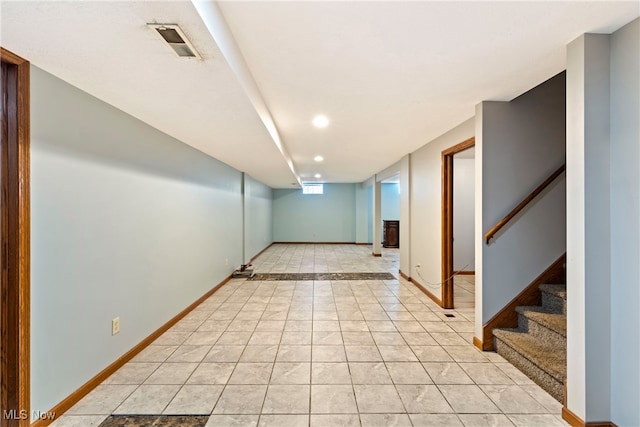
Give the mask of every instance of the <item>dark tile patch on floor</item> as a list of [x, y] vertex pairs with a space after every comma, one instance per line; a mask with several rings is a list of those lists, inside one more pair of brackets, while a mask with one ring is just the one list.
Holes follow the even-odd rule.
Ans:
[[335, 281], [344, 280], [392, 280], [397, 279], [390, 273], [361, 273], [355, 272], [357, 273], [256, 273], [252, 278], [246, 279], [253, 281], [310, 281], [331, 280]]
[[208, 415], [204, 416], [200, 415], [165, 415], [161, 416], [157, 415], [111, 415], [98, 426], [101, 427], [204, 427], [209, 419]]

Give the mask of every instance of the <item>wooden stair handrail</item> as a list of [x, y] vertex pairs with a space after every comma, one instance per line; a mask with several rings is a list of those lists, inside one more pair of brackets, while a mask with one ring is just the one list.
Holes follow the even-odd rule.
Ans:
[[500, 230], [514, 217], [522, 210], [559, 176], [565, 171], [566, 164], [564, 164], [554, 172], [542, 183], [526, 197], [510, 212], [483, 236], [487, 245], [490, 241], [494, 236]]

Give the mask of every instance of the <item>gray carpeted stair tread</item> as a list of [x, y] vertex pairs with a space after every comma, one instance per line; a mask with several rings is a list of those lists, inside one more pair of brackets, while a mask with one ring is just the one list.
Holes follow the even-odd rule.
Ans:
[[553, 345], [543, 342], [528, 334], [515, 329], [494, 329], [493, 333], [496, 338], [502, 341], [522, 356], [557, 380], [562, 383], [566, 378], [566, 343], [564, 348], [558, 348], [557, 344]]
[[550, 312], [542, 307], [538, 306], [516, 306], [516, 311], [529, 319], [534, 321], [566, 338], [566, 315]]
[[551, 312], [566, 314], [567, 298], [566, 285], [558, 285], [544, 284], [539, 287], [542, 294], [542, 306]]
[[552, 284], [544, 284], [539, 286], [540, 291], [548, 293], [556, 296], [565, 300], [567, 299], [566, 285]]

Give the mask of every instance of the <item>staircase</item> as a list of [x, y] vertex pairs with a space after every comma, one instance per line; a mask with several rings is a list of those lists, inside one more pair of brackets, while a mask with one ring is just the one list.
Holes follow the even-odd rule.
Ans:
[[556, 399], [562, 403], [564, 395], [564, 383], [566, 376], [566, 286], [545, 284], [538, 287], [542, 294], [542, 306], [520, 306], [516, 308], [518, 315], [518, 329], [507, 329], [497, 328], [493, 330], [496, 352], [515, 366]]

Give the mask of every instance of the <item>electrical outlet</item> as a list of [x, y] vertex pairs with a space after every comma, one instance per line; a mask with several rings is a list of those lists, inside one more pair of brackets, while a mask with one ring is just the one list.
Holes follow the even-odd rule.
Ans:
[[313, 232], [313, 236], [314, 238], [317, 237], [317, 233], [315, 232]]
[[418, 269], [422, 268], [421, 267], [421, 264], [416, 264], [415, 268]]
[[120, 319], [121, 318], [117, 317], [113, 319], [112, 320], [112, 335], [115, 335], [119, 333], [120, 329]]
[[225, 266], [229, 266], [229, 261], [227, 257], [225, 260]]

